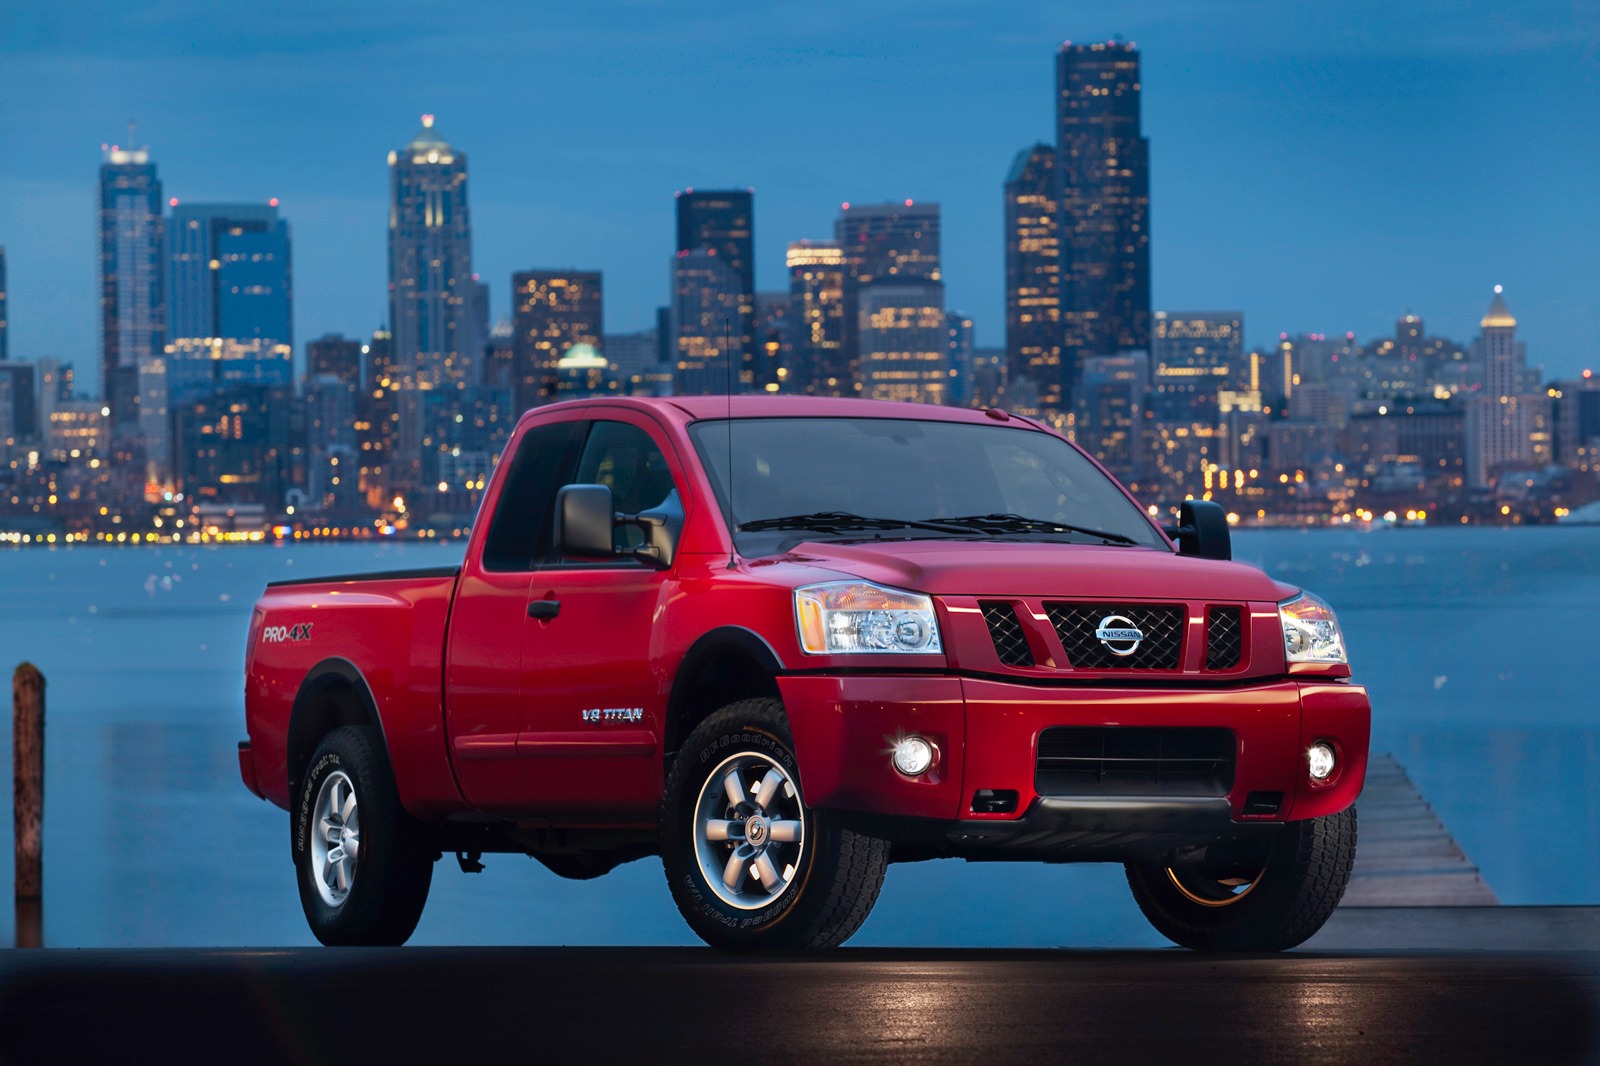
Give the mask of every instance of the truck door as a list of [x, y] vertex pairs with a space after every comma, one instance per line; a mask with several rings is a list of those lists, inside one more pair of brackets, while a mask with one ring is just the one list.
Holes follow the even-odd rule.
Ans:
[[[662, 785], [660, 745], [670, 678], [655, 673], [661, 631], [655, 623], [674, 585], [671, 571], [652, 568], [625, 556], [597, 563], [554, 556], [533, 575], [531, 600], [543, 606], [544, 617], [528, 618], [522, 651], [523, 681], [529, 727], [517, 743], [533, 810], [558, 820], [567, 815], [653, 821], [657, 816]], [[678, 493], [687, 513], [690, 501], [682, 495], [686, 479], [671, 444], [650, 417], [632, 412], [609, 411], [591, 423], [570, 483], [609, 485], [616, 512], [635, 513], [657, 507], [672, 493]], [[619, 550], [639, 545], [643, 536], [635, 528], [623, 526], [616, 533]]]
[[445, 671], [445, 702], [451, 758], [466, 799], [475, 806], [490, 812], [514, 813], [527, 805], [516, 741], [527, 725], [522, 690], [522, 647], [535, 566], [549, 555], [554, 494], [568, 478], [583, 440], [581, 411], [571, 411], [567, 419], [532, 426], [502, 461], [511, 463], [495, 499], [484, 502], [490, 525], [478, 548], [468, 548], [451, 613]]

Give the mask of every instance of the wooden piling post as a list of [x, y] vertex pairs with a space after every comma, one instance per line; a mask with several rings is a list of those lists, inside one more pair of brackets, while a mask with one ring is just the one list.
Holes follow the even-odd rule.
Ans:
[[16, 668], [13, 680], [14, 832], [15, 842], [15, 896], [18, 901], [40, 900], [42, 896], [42, 824], [43, 818], [45, 679], [32, 663], [24, 663]]

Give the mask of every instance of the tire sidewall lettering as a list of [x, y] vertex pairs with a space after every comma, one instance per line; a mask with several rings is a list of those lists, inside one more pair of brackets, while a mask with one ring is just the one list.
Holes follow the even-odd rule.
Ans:
[[342, 769], [342, 760], [336, 752], [328, 752], [315, 762], [307, 774], [302, 789], [296, 824], [295, 850], [297, 854], [305, 854], [308, 844], [306, 835], [310, 816], [310, 810], [325, 773], [335, 769]]
[[[698, 875], [698, 866], [691, 863], [681, 879], [696, 912], [730, 930], [758, 930], [785, 918], [797, 899], [804, 876], [796, 876], [777, 897], [757, 912], [737, 911], [727, 907], [708, 891]], [[770, 757], [785, 769], [798, 788], [799, 780], [797, 764], [791, 752], [779, 739], [765, 732], [738, 730], [720, 736], [706, 744], [697, 755], [700, 773], [695, 782], [694, 792], [698, 793], [709, 764], [727, 757], [732, 749], [748, 750]], [[813, 853], [809, 851], [802, 862], [809, 867]]]

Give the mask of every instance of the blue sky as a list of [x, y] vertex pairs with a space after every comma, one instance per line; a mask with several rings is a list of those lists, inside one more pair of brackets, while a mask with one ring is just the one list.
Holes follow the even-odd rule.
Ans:
[[1387, 333], [1400, 313], [1421, 313], [1432, 330], [1466, 340], [1500, 282], [1536, 362], [1563, 376], [1600, 362], [1600, 0], [1342, 0], [1136, 0], [1060, 3], [861, 0], [756, 5], [637, 2], [420, 4], [361, 0], [240, 4], [198, 0], [39, 3], [0, 0], [0, 235], [9, 258], [13, 358], [60, 355], [97, 388], [95, 183], [102, 142], [124, 143], [130, 117], [159, 164], [167, 195], [189, 200], [278, 199], [293, 228], [297, 347], [326, 331], [369, 332], [385, 315], [386, 152], [409, 140], [425, 110], [469, 158], [476, 266], [504, 315], [512, 270], [564, 266], [603, 269], [608, 331], [645, 328], [665, 296], [677, 188], [755, 187], [758, 288], [781, 288], [788, 241], [829, 235], [839, 202], [914, 198], [942, 203], [949, 304], [976, 316], [981, 345], [1003, 343], [1001, 182], [1016, 149], [1052, 136], [1053, 53], [1063, 39], [1130, 38], [1143, 51], [1145, 128], [1151, 142], [1154, 297], [1158, 309], [1242, 308], [1250, 343], [1267, 343], [1281, 331]]

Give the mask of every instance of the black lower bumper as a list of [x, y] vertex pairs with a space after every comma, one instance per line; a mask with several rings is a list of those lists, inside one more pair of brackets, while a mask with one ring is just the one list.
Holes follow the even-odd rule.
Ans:
[[1175, 851], [1226, 841], [1257, 839], [1281, 829], [1281, 822], [1241, 823], [1233, 820], [1227, 797], [1134, 797], [1094, 798], [1039, 797], [1020, 818], [1012, 820], [960, 820], [949, 827], [944, 837], [953, 853], [970, 860], [1099, 861], [1151, 861], [1167, 857]]

